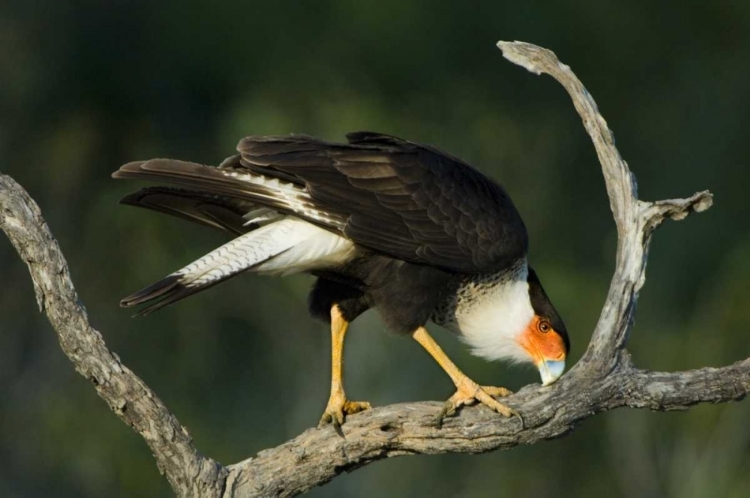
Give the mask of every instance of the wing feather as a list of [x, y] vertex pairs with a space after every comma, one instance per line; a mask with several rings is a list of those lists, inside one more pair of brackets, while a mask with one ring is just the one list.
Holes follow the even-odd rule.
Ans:
[[[461, 272], [493, 272], [505, 269], [526, 254], [528, 242], [525, 227], [509, 196], [502, 187], [466, 163], [434, 148], [371, 132], [358, 132], [347, 135], [348, 143], [332, 143], [304, 135], [274, 136], [250, 136], [239, 142], [237, 155], [228, 158], [217, 167], [165, 159], [128, 163], [114, 174], [115, 178], [134, 178], [167, 181], [189, 189], [222, 196], [291, 214], [345, 236], [357, 244], [398, 259]], [[159, 200], [155, 203], [141, 202], [143, 206], [170, 212], [214, 226], [235, 226], [224, 206], [216, 207], [175, 206], [176, 202]]]
[[257, 227], [257, 225], [247, 224], [244, 215], [256, 207], [253, 203], [246, 201], [204, 192], [165, 187], [147, 187], [121, 198], [120, 203], [154, 210], [229, 232], [236, 235], [241, 235]]
[[506, 268], [525, 255], [528, 243], [526, 229], [510, 198], [503, 188], [464, 162], [434, 148], [405, 141], [394, 137], [367, 132], [348, 134], [349, 144], [330, 143], [303, 135], [260, 137], [251, 136], [242, 140], [238, 146], [243, 166], [268, 175], [281, 174], [290, 175], [306, 186], [315, 207], [347, 220], [342, 232], [356, 243], [397, 258], [463, 272], [481, 272], [498, 271]]

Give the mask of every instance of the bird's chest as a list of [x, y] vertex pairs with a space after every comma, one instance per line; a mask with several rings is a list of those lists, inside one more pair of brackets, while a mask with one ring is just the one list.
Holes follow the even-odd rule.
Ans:
[[461, 335], [471, 334], [472, 330], [478, 327], [486, 327], [498, 318], [498, 311], [504, 307], [504, 303], [508, 300], [509, 288], [512, 284], [512, 275], [501, 274], [473, 275], [462, 280], [456, 291], [448, 296], [439, 303], [431, 317], [433, 322]]

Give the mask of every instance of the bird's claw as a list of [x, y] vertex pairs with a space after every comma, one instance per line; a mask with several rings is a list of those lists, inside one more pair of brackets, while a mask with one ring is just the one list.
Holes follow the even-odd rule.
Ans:
[[455, 394], [448, 399], [438, 415], [436, 420], [438, 428], [442, 427], [442, 422], [445, 417], [454, 415], [461, 406], [467, 405], [472, 405], [478, 401], [488, 407], [506, 417], [516, 416], [522, 420], [521, 415], [515, 410], [497, 401], [493, 396], [504, 397], [511, 395], [512, 391], [502, 387], [488, 386], [480, 386], [467, 378], [457, 386], [458, 388]]
[[329, 424], [339, 427], [344, 423], [346, 415], [350, 415], [356, 413], [366, 410], [371, 409], [371, 403], [362, 401], [348, 401], [343, 394], [330, 396], [331, 397], [317, 427], [321, 428]]

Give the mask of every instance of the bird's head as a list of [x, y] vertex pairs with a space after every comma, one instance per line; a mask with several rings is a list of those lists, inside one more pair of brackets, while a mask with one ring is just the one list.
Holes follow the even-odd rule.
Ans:
[[518, 345], [522, 348], [539, 370], [543, 385], [553, 384], [562, 374], [565, 368], [565, 361], [570, 348], [570, 342], [564, 323], [547, 296], [534, 270], [529, 266], [527, 279], [530, 304], [533, 310], [533, 315], [531, 319], [516, 338]]
[[489, 360], [509, 360], [521, 363], [533, 363], [539, 370], [544, 386], [554, 382], [562, 375], [570, 346], [568, 335], [564, 323], [548, 298], [535, 272], [531, 267], [524, 264], [513, 278], [494, 288], [490, 295], [474, 297], [474, 304], [467, 313], [459, 313], [456, 325], [461, 338], [470, 345], [474, 354]]

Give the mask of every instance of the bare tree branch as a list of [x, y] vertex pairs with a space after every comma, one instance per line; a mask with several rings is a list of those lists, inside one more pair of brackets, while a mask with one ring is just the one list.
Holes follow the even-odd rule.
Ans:
[[37, 205], [20, 185], [8, 176], [0, 174], [0, 226], [28, 266], [40, 311], [45, 312], [57, 334], [63, 351], [74, 364], [77, 371], [93, 383], [98, 394], [120, 418], [144, 439], [154, 454], [159, 470], [165, 475], [176, 492], [184, 496], [219, 496], [227, 471], [211, 459], [201, 456], [193, 445], [188, 432], [149, 387], [122, 363], [119, 358], [107, 348], [100, 333], [90, 325], [87, 314], [74, 289], [66, 262]]
[[638, 292], [644, 283], [649, 241], [653, 231], [667, 218], [678, 220], [711, 207], [712, 195], [705, 190], [688, 198], [646, 202], [638, 199], [635, 178], [615, 147], [614, 138], [590, 94], [572, 72], [550, 51], [524, 42], [498, 42], [505, 58], [535, 73], [548, 73], [567, 89], [599, 156], [618, 234], [616, 268], [602, 313], [584, 357], [552, 387], [528, 386], [504, 401], [520, 411], [524, 420], [502, 418], [482, 406], [463, 409], [458, 417], [447, 419], [439, 430], [434, 419], [443, 404], [432, 402], [391, 405], [350, 416], [339, 435], [332, 427], [308, 430], [294, 439], [227, 468], [198, 453], [186, 431], [153, 392], [107, 349], [99, 333], [92, 328], [74, 290], [64, 258], [32, 199], [10, 177], [0, 175], [0, 225], [29, 267], [39, 304], [58, 334], [62, 348], [81, 374], [93, 382], [97, 391], [115, 413], [145, 439], [176, 493], [181, 496], [233, 497], [295, 495], [376, 460], [399, 455], [457, 452], [476, 453], [509, 448], [565, 435], [579, 422], [601, 412], [624, 406], [657, 410], [681, 410], [702, 402], [717, 403], [742, 399], [750, 390], [750, 358], [722, 368], [705, 368], [682, 372], [651, 372], [635, 368], [625, 348], [634, 319]]
[[598, 370], [601, 374], [611, 370], [619, 359], [617, 352], [623, 350], [634, 318], [637, 293], [644, 283], [648, 243], [651, 231], [668, 216], [674, 219], [684, 219], [691, 211], [703, 211], [712, 205], [712, 195], [707, 191], [698, 193], [687, 199], [668, 200], [651, 203], [637, 200], [637, 181], [616, 148], [614, 137], [591, 95], [567, 65], [560, 62], [554, 53], [549, 50], [524, 42], [501, 42], [497, 43], [506, 59], [536, 74], [546, 73], [554, 78], [566, 89], [595, 147], [602, 169], [606, 187], [618, 233], [618, 243], [615, 272], [603, 310], [586, 353], [576, 367], [588, 370]]

